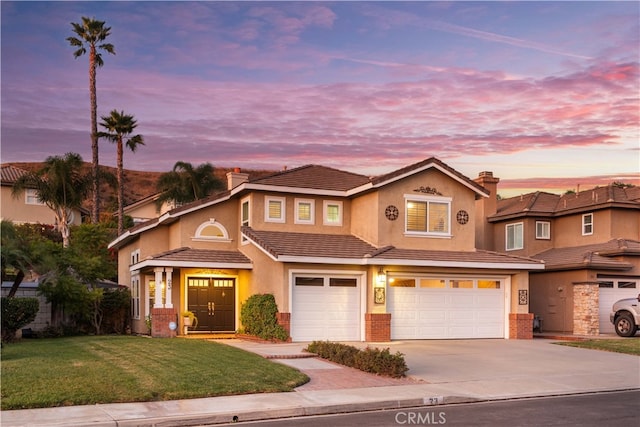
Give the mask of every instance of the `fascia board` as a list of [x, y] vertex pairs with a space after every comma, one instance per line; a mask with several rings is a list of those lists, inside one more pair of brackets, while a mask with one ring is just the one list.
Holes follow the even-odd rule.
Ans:
[[183, 261], [152, 260], [151, 260], [146, 260], [134, 265], [129, 268], [131, 272], [149, 267], [166, 267], [168, 266], [182, 268], [203, 268], [220, 269], [225, 268], [248, 269], [252, 269], [253, 265], [250, 263], [233, 263], [211, 262]]
[[379, 260], [375, 265], [380, 265], [382, 261], [387, 265], [417, 266], [428, 267], [446, 267], [463, 268], [486, 269], [526, 270], [541, 270], [545, 269], [545, 265], [541, 263], [537, 264], [533, 263], [495, 263], [477, 262], [455, 261], [420, 260], [394, 259], [385, 259], [383, 260]]
[[286, 193], [317, 195], [335, 197], [347, 197], [348, 191], [314, 189], [312, 188], [292, 187], [258, 184], [245, 183], [238, 186], [232, 192], [233, 195], [245, 190], [262, 191]]
[[367, 265], [368, 263], [366, 258], [342, 258], [320, 257], [313, 257], [297, 256], [285, 255], [283, 256], [279, 256], [276, 260], [283, 262], [305, 263], [322, 264], [337, 264], [360, 265]]

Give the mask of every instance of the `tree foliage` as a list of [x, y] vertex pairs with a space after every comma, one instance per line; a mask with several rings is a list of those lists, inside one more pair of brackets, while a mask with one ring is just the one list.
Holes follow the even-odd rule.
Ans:
[[29, 172], [19, 177], [15, 182], [12, 189], [13, 197], [19, 197], [28, 189], [34, 189], [40, 202], [45, 204], [55, 214], [57, 230], [62, 234], [63, 246], [67, 247], [69, 243], [71, 216], [73, 211], [81, 208], [82, 204], [89, 192], [91, 183], [91, 177], [83, 172], [83, 161], [80, 155], [76, 153], [68, 153], [63, 156], [51, 156], [46, 159], [42, 168], [34, 172]]
[[139, 145], [144, 145], [143, 137], [139, 134], [130, 136], [135, 130], [137, 126], [137, 122], [132, 115], [127, 115], [122, 111], [112, 110], [108, 116], [103, 116], [100, 125], [108, 131], [106, 132], [100, 132], [99, 136], [117, 144], [117, 188], [118, 210], [118, 236], [124, 232], [124, 179], [123, 156], [123, 148], [125, 144], [132, 152], [136, 151]]
[[92, 170], [92, 191], [93, 199], [92, 220], [93, 224], [99, 222], [100, 189], [99, 156], [98, 145], [97, 110], [96, 68], [104, 65], [101, 50], [111, 54], [115, 54], [114, 46], [109, 43], [103, 43], [110, 34], [111, 28], [105, 26], [105, 22], [83, 16], [81, 23], [71, 23], [72, 29], [75, 35], [66, 39], [75, 50], [73, 56], [77, 58], [87, 53], [87, 48], [89, 51], [89, 80], [91, 123]]
[[158, 181], [157, 188], [161, 194], [156, 203], [159, 208], [164, 202], [172, 202], [178, 205], [191, 202], [207, 197], [217, 190], [223, 189], [224, 185], [214, 174], [214, 167], [209, 163], [202, 164], [194, 168], [191, 163], [180, 161], [176, 162], [172, 171], [161, 175]]

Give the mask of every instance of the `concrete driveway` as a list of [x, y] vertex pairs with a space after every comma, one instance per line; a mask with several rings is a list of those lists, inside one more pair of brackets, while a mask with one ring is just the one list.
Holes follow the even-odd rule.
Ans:
[[542, 339], [528, 340], [490, 340], [425, 340], [397, 341], [371, 346], [388, 347], [392, 353], [398, 351], [404, 354], [409, 370], [408, 375], [421, 379], [452, 394], [492, 398], [573, 393], [640, 388], [640, 357], [617, 353], [577, 348], [554, 344], [551, 340]]

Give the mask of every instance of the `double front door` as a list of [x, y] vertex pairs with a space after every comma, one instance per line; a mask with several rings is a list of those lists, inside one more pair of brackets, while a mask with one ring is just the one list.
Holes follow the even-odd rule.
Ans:
[[196, 328], [190, 328], [191, 331], [210, 332], [235, 332], [235, 278], [203, 277], [191, 277], [187, 278], [188, 294], [188, 309], [194, 313], [198, 320]]

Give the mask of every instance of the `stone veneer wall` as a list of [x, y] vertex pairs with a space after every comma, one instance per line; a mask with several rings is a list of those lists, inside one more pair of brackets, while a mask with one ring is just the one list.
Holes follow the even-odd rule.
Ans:
[[582, 283], [574, 284], [573, 291], [573, 298], [574, 302], [573, 313], [573, 334], [578, 335], [599, 335], [599, 287], [598, 283], [591, 283]]
[[365, 340], [368, 342], [387, 342], [391, 340], [390, 334], [391, 328], [391, 313], [365, 313]]
[[509, 339], [533, 339], [533, 323], [534, 313], [509, 313]]

